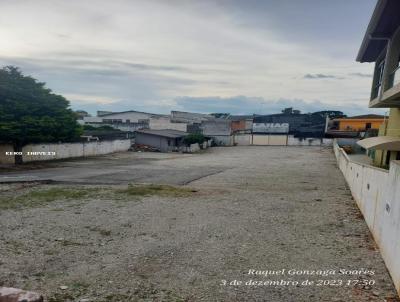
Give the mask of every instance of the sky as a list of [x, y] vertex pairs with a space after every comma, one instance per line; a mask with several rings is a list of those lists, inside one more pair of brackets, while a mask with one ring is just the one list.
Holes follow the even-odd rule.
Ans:
[[233, 114], [274, 114], [287, 106], [307, 112], [322, 110], [340, 110], [350, 115], [385, 112], [380, 109], [368, 109], [373, 64], [354, 61], [377, 0], [340, 0], [332, 1], [310, 0], [204, 0], [200, 1], [180, 0], [34, 0], [0, 0], [0, 66], [16, 65], [26, 74], [35, 77], [56, 93], [65, 96], [70, 102], [73, 109], [85, 110], [93, 114], [98, 110], [124, 111], [133, 110], [167, 113], [171, 110], [203, 112], [229, 112]]

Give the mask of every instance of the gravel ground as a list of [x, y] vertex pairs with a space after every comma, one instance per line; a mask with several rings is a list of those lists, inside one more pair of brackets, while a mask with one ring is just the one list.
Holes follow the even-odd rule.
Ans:
[[[0, 285], [16, 287], [42, 292], [50, 302], [67, 301], [399, 301], [390, 278], [377, 248], [336, 164], [331, 150], [311, 147], [253, 147], [213, 148], [204, 153], [191, 155], [144, 153], [124, 153], [87, 160], [70, 161], [32, 172], [35, 178], [42, 179], [61, 177], [58, 184], [29, 183], [0, 185]], [[128, 182], [171, 184], [177, 186], [176, 190], [164, 194], [160, 191], [148, 196], [128, 195], [126, 190]], [[1, 176], [28, 177], [30, 172], [14, 172]], [[179, 194], [182, 187], [185, 193]]]

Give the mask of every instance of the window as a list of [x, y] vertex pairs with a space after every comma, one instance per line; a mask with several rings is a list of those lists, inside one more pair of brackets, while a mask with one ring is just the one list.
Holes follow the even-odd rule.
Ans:
[[395, 66], [392, 72], [389, 76], [389, 88], [390, 88], [400, 83], [400, 54], [397, 59], [396, 65]]
[[366, 123], [365, 129], [367, 130], [372, 128], [370, 127], [372, 126], [371, 123]]
[[384, 60], [383, 60], [376, 64], [376, 66], [374, 76], [373, 85], [371, 97], [371, 99], [374, 99], [379, 96], [381, 90], [382, 84], [383, 74], [385, 62]]
[[386, 156], [386, 161], [385, 162], [386, 166], [389, 166], [391, 155], [391, 151], [387, 151]]
[[369, 150], [368, 151], [368, 156], [373, 159], [375, 159], [376, 151], [376, 150], [371, 149]]
[[118, 123], [122, 123], [122, 119], [103, 119], [103, 123], [111, 124]]

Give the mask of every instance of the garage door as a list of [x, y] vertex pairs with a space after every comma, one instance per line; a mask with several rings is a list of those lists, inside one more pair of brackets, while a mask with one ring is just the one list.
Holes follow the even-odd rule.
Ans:
[[268, 145], [269, 143], [269, 136], [267, 135], [253, 135], [253, 145]]
[[253, 145], [267, 145], [286, 146], [287, 144], [287, 135], [264, 135], [256, 134], [258, 135], [253, 135]]
[[288, 145], [287, 144], [287, 136], [285, 135], [270, 135], [269, 138], [269, 145], [284, 146]]

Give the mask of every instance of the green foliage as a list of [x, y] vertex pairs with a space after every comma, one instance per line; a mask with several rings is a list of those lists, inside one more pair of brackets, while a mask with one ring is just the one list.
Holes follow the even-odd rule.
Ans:
[[85, 125], [87, 124], [83, 125], [83, 129], [84, 131], [87, 130], [95, 130], [98, 128], [91, 125]]
[[118, 129], [116, 129], [111, 126], [107, 125], [102, 125], [104, 126], [97, 127], [90, 125], [84, 125], [83, 128], [84, 130], [93, 131], [97, 130], [101, 131], [99, 130], [106, 131], [121, 131]]
[[64, 97], [55, 94], [42, 83], [29, 76], [24, 76], [18, 68], [12, 66], [8, 66], [0, 69], [0, 141], [12, 143], [16, 146], [20, 147], [28, 143], [45, 142], [54, 142], [61, 141], [65, 142], [77, 140], [83, 130], [76, 121], [76, 114], [69, 107], [69, 103]]
[[211, 113], [210, 115], [215, 117], [218, 118], [226, 118], [230, 116], [230, 113]]
[[193, 134], [190, 134], [184, 138], [184, 143], [188, 145], [197, 143], [202, 144], [205, 140], [205, 139], [204, 135], [197, 133]]

